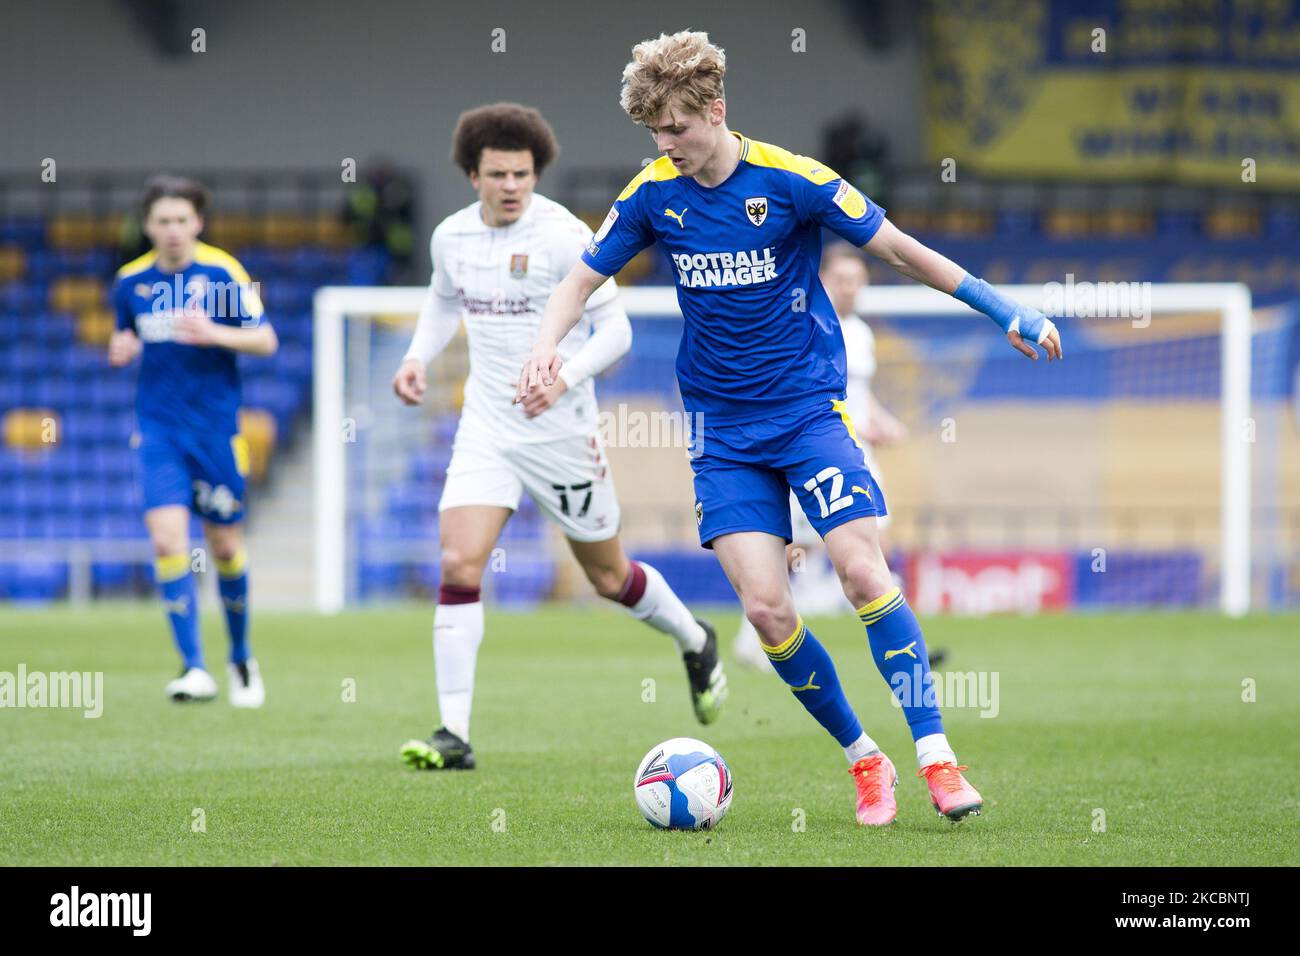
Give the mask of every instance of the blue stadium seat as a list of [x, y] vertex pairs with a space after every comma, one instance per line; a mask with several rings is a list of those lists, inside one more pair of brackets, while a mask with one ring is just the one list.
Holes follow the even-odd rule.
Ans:
[[135, 585], [135, 565], [128, 563], [104, 562], [94, 562], [91, 566], [91, 577], [92, 589], [96, 595], [128, 589]]
[[29, 251], [43, 248], [45, 235], [45, 221], [43, 217], [9, 215], [0, 217], [0, 244], [11, 244], [20, 246]]
[[547, 557], [535, 557], [520, 555], [512, 555], [504, 571], [486, 576], [489, 580], [493, 600], [498, 604], [511, 607], [529, 607], [541, 602], [549, 596], [554, 583], [555, 571], [554, 563]]
[[346, 282], [350, 285], [377, 285], [383, 283], [388, 263], [388, 257], [382, 250], [365, 249], [354, 250], [349, 254], [347, 262]]
[[59, 271], [64, 275], [111, 276], [114, 271], [114, 254], [108, 250], [100, 248], [93, 249], [57, 250], [54, 255]]
[[[6, 319], [22, 319], [42, 308], [46, 300], [46, 289], [42, 284], [22, 281], [0, 283], [0, 312], [6, 313]], [[20, 328], [23, 322], [14, 322], [11, 328]]]
[[19, 562], [0, 564], [0, 587], [5, 597], [18, 602], [45, 602], [60, 598], [67, 592], [68, 568], [64, 562], [26, 560]]
[[101, 370], [109, 370], [105, 349], [73, 343], [66, 356], [66, 368], [69, 373], [78, 378], [83, 379], [100, 374]]
[[61, 271], [59, 260], [55, 253], [42, 249], [32, 249], [27, 256], [27, 277], [29, 281], [46, 284], [60, 275]]
[[0, 362], [0, 414], [9, 409], [21, 405], [23, 389], [19, 381], [15, 378], [3, 373], [4, 365]]
[[405, 568], [401, 564], [363, 561], [358, 566], [358, 589], [363, 599], [371, 598], [394, 597], [400, 593], [404, 584]]
[[411, 583], [422, 592], [435, 593], [441, 581], [440, 562], [434, 561], [416, 564], [411, 567], [410, 572]]

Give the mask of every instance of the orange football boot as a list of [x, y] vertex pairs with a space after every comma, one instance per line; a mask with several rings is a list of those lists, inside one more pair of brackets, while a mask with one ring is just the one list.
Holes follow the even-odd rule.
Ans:
[[923, 767], [917, 772], [917, 776], [926, 776], [932, 803], [939, 814], [953, 821], [960, 821], [969, 814], [979, 815], [982, 809], [982, 797], [964, 778], [961, 772], [969, 768], [964, 765], [956, 765], [949, 761], [940, 761]]
[[882, 826], [890, 824], [895, 818], [897, 809], [894, 793], [897, 783], [897, 776], [893, 763], [882, 753], [876, 753], [855, 762], [848, 772], [854, 776], [857, 795], [856, 818], [861, 825]]

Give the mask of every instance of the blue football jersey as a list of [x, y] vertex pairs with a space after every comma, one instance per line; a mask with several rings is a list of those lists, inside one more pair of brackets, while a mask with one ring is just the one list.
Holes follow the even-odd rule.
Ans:
[[656, 241], [676, 276], [678, 301], [685, 320], [677, 361], [677, 375], [685, 409], [721, 423], [759, 420], [777, 412], [820, 405], [846, 396], [846, 359], [840, 323], [819, 280], [822, 226], [860, 247], [872, 238], [884, 220], [884, 210], [819, 161], [732, 132], [741, 142], [740, 164], [723, 183], [711, 188], [678, 173], [667, 156], [650, 164], [624, 188], [581, 258], [591, 269], [613, 276], [637, 253]]
[[124, 265], [118, 272], [112, 293], [118, 329], [133, 328], [143, 345], [137, 395], [137, 416], [141, 429], [161, 428], [191, 433], [235, 434], [241, 394], [236, 352], [223, 348], [188, 345], [175, 341], [174, 320], [188, 308], [199, 308], [218, 323], [253, 328], [263, 321], [263, 305], [247, 273], [234, 257], [215, 247], [198, 242], [192, 263], [177, 274], [159, 270], [155, 251]]

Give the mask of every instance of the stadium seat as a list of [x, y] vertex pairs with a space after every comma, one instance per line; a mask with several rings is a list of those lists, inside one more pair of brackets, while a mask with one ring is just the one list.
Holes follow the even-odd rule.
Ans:
[[76, 337], [79, 342], [88, 346], [106, 347], [115, 328], [115, 317], [113, 311], [105, 307], [96, 305], [79, 310], [76, 322]]
[[102, 307], [105, 301], [106, 291], [104, 284], [99, 280], [85, 276], [65, 275], [55, 280], [50, 287], [49, 301], [51, 309], [63, 312], [80, 312], [86, 309]]
[[0, 283], [9, 283], [20, 279], [24, 276], [26, 268], [26, 255], [21, 247], [14, 245], [0, 246]]
[[52, 408], [12, 408], [5, 412], [3, 422], [4, 441], [10, 448], [48, 451], [57, 440], [60, 424], [58, 414]]
[[66, 563], [34, 560], [26, 560], [19, 562], [0, 564], [0, 585], [3, 589], [5, 597], [16, 602], [48, 602], [64, 596], [67, 588], [68, 570]]
[[0, 244], [16, 245], [28, 251], [43, 247], [45, 239], [45, 220], [38, 216], [27, 216], [12, 215], [0, 217]]
[[249, 478], [255, 482], [260, 483], [265, 479], [276, 444], [277, 427], [275, 417], [261, 409], [244, 407], [239, 410], [238, 427], [247, 444], [249, 455]]
[[262, 218], [260, 225], [260, 241], [271, 248], [287, 249], [297, 247], [315, 237], [315, 221], [299, 215], [280, 213], [271, 213]]
[[54, 216], [49, 222], [46, 232], [46, 245], [52, 249], [85, 249], [95, 246], [101, 241], [99, 224], [95, 217], [87, 215], [76, 215], [63, 214]]

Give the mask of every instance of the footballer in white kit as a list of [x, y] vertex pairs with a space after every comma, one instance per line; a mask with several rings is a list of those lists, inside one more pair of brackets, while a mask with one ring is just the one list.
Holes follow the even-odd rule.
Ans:
[[514, 404], [513, 375], [527, 356], [542, 305], [590, 238], [590, 230], [563, 206], [535, 192], [517, 221], [506, 227], [489, 227], [483, 222], [481, 200], [448, 217], [434, 230], [430, 250], [436, 269], [428, 296], [434, 321], [422, 322], [406, 356], [427, 364], [455, 334], [463, 317], [467, 333], [471, 369], [439, 511], [474, 504], [516, 509], [525, 490], [571, 540], [596, 541], [610, 538], [619, 528], [619, 507], [599, 436], [594, 377], [626, 353], [631, 341], [631, 328], [612, 279], [594, 295], [582, 320], [559, 346], [570, 362], [565, 390], [544, 413], [531, 416], [523, 404]]
[[402, 759], [417, 769], [472, 769], [476, 763], [468, 732], [476, 661], [484, 629], [480, 587], [485, 565], [505, 524], [526, 492], [563, 531], [574, 555], [598, 593], [627, 607], [634, 616], [674, 639], [685, 662], [695, 716], [703, 724], [718, 718], [728, 690], [711, 625], [695, 618], [652, 566], [627, 558], [618, 537], [621, 513], [599, 433], [594, 378], [629, 350], [632, 330], [612, 278], [593, 294], [580, 321], [558, 346], [566, 365], [553, 385], [515, 403], [518, 370], [528, 357], [548, 298], [593, 236], [590, 229], [563, 206], [533, 191], [538, 177], [559, 149], [549, 125], [535, 109], [500, 102], [461, 115], [453, 137], [453, 160], [465, 171], [480, 199], [440, 222], [430, 239], [433, 274], [411, 345], [393, 381], [394, 392], [410, 406], [423, 400], [426, 367], [465, 323], [471, 366], [440, 504], [441, 578], [433, 641], [441, 724], [427, 740], [409, 740], [402, 748]]

